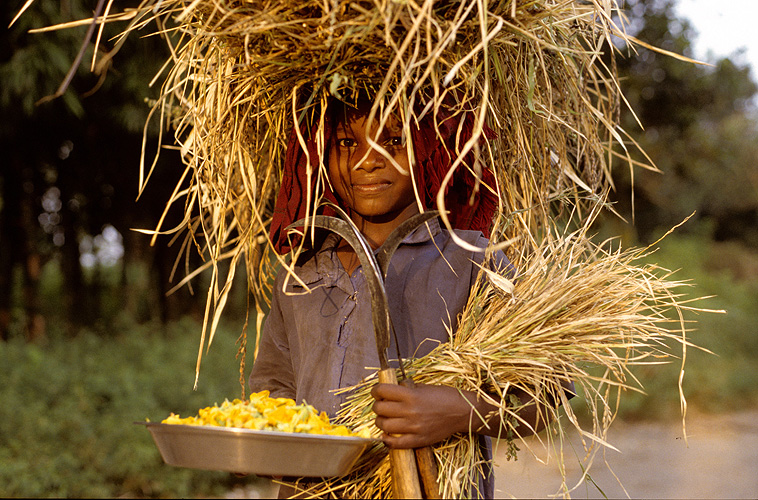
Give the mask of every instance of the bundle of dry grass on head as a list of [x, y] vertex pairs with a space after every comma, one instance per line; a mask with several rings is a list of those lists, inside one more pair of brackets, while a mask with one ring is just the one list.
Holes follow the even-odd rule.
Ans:
[[[125, 35], [154, 25], [173, 50], [161, 98], [152, 113], [173, 132], [187, 166], [167, 207], [183, 203], [186, 218], [178, 228], [156, 227], [154, 234], [172, 233], [208, 258], [206, 267], [189, 271], [180, 285], [210, 266], [212, 279], [200, 348], [210, 344], [240, 261], [246, 262], [248, 283], [256, 302], [258, 327], [264, 315], [268, 279], [275, 266], [291, 262], [272, 251], [268, 233], [290, 130], [295, 130], [305, 150], [301, 124], [316, 124], [319, 162], [309, 174], [320, 180], [306, 195], [315, 208], [326, 184], [323, 126], [327, 99], [338, 98], [349, 102], [360, 92], [374, 96], [373, 116], [383, 123], [391, 113], [399, 116], [406, 132], [424, 116], [444, 108], [472, 115], [474, 134], [454, 147], [455, 167], [481, 180], [482, 169], [492, 169], [496, 184], [476, 186], [497, 193], [499, 204], [490, 243], [503, 246], [520, 273], [516, 281], [484, 272], [451, 342], [406, 366], [417, 382], [446, 384], [477, 392], [498, 406], [505, 421], [514, 424], [518, 408], [505, 395], [513, 386], [548, 404], [561, 399], [564, 416], [542, 415], [550, 423], [543, 444], [560, 449], [567, 421], [586, 438], [588, 453], [604, 441], [617, 407], [613, 395], [632, 385], [629, 365], [669, 356], [667, 341], [686, 346], [685, 329], [671, 329], [665, 312], [680, 313], [684, 302], [666, 272], [639, 264], [643, 251], [614, 251], [591, 244], [586, 231], [598, 209], [606, 202], [612, 163], [620, 159], [632, 166], [617, 119], [622, 100], [615, 73], [613, 35], [635, 44], [613, 20], [622, 17], [615, 0], [462, 0], [458, 1], [406, 0], [146, 0], [137, 8], [111, 16], [109, 0], [103, 11], [106, 19], [129, 21]], [[473, 494], [483, 462], [473, 436], [458, 436], [436, 447], [441, 491], [446, 498]], [[382, 497], [390, 493], [386, 450], [374, 449], [349, 477], [312, 486], [308, 492], [320, 496]], [[367, 382], [353, 395], [340, 418], [353, 426], [373, 426]], [[559, 386], [565, 379], [574, 381], [592, 416], [590, 429], [582, 428]], [[142, 167], [144, 185], [158, 161], [147, 158]], [[568, 235], [554, 229], [567, 226], [571, 217], [580, 229]], [[480, 141], [485, 125], [496, 132], [493, 140]], [[461, 161], [472, 150], [478, 159], [472, 166]], [[218, 269], [223, 259], [232, 262], [225, 277]], [[443, 194], [438, 195], [436, 208], [445, 211]]]
[[[474, 135], [453, 152], [459, 159], [477, 148], [485, 122], [496, 134], [476, 166], [455, 165], [479, 177], [478, 167], [492, 169], [499, 183], [481, 188], [495, 190], [501, 203], [492, 241], [508, 241], [518, 236], [517, 247], [537, 248], [535, 235], [565, 202], [581, 207], [594, 203], [609, 184], [614, 145], [622, 144], [617, 116], [621, 98], [615, 77], [611, 36], [626, 36], [614, 22], [616, 0], [500, 0], [424, 1], [366, 0], [350, 2], [331, 0], [144, 0], [138, 8], [112, 15], [112, 0], [102, 0], [104, 19], [129, 20], [124, 35], [153, 31], [165, 37], [172, 50], [162, 95], [152, 114], [172, 130], [187, 166], [165, 211], [180, 204], [187, 214], [178, 228], [156, 227], [155, 234], [175, 234], [187, 252], [198, 250], [206, 257], [206, 266], [188, 272], [179, 287], [207, 268], [213, 270], [202, 344], [209, 343], [227, 299], [237, 262], [244, 261], [261, 323], [273, 257], [267, 235], [288, 136], [293, 124], [319, 120], [329, 95], [349, 100], [357, 92], [368, 90], [375, 96], [375, 114], [382, 122], [391, 112], [401, 115], [406, 132], [423, 114], [436, 112], [451, 97], [474, 116]], [[142, 184], [148, 181], [157, 159], [144, 158]], [[223, 277], [218, 262], [230, 260], [229, 273]], [[323, 193], [308, 192], [313, 207]], [[324, 177], [323, 164], [312, 175]]]

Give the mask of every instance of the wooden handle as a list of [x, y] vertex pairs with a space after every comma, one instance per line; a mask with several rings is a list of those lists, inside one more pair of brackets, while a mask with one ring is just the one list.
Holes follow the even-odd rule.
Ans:
[[[425, 499], [441, 499], [441, 495], [439, 489], [439, 485], [437, 480], [438, 472], [437, 464], [434, 452], [431, 446], [415, 449], [416, 460], [423, 494]], [[408, 387], [416, 387], [412, 378], [408, 378], [402, 382]]]
[[[391, 449], [389, 453], [390, 457], [391, 470], [394, 496], [397, 499], [422, 499], [422, 495], [415, 453], [413, 449]], [[390, 368], [379, 371], [378, 377], [380, 383], [384, 383], [397, 385], [398, 383], [394, 369]]]
[[437, 481], [438, 470], [435, 456], [432, 448], [428, 446], [421, 448], [415, 449], [416, 459], [420, 478], [425, 499], [442, 499], [439, 489], [439, 485]]

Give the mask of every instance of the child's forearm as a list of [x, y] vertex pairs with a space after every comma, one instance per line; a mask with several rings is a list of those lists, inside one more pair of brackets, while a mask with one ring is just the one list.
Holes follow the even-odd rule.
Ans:
[[[375, 421], [378, 428], [384, 431], [383, 439], [388, 446], [395, 448], [416, 448], [434, 444], [456, 433], [474, 432], [495, 437], [505, 437], [508, 433], [508, 428], [500, 419], [498, 407], [485, 401], [472, 391], [461, 391], [450, 386], [417, 384], [414, 388], [389, 384], [378, 384], [371, 390], [375, 400], [373, 408], [377, 416]], [[522, 436], [539, 432], [545, 425], [545, 417], [551, 413], [539, 406], [524, 393], [513, 391], [512, 395], [518, 397], [520, 401], [517, 421], [515, 425], [516, 434]]]

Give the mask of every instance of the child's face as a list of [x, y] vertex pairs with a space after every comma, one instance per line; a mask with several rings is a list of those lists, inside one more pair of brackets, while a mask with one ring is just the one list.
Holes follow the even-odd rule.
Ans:
[[[416, 203], [410, 172], [410, 164], [400, 122], [393, 117], [388, 121], [379, 137], [375, 138], [377, 124], [375, 120], [367, 127], [367, 115], [352, 117], [336, 127], [336, 136], [332, 142], [329, 153], [328, 171], [335, 193], [345, 206], [364, 219], [375, 219], [380, 220], [394, 218]], [[369, 146], [367, 135], [384, 149], [384, 153]], [[407, 173], [401, 173], [384, 154], [388, 155]]]

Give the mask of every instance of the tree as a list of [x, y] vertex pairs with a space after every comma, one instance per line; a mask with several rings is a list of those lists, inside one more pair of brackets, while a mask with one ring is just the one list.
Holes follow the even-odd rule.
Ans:
[[[137, 204], [138, 174], [143, 128], [150, 106], [144, 101], [157, 97], [158, 89], [147, 86], [168, 56], [165, 43], [157, 38], [128, 39], [118, 56], [110, 60], [106, 51], [112, 49], [111, 39], [123, 26], [107, 26], [98, 59], [106, 62], [100, 74], [91, 73], [92, 45], [68, 90], [58, 99], [38, 104], [39, 99], [56, 92], [83, 41], [86, 27], [30, 35], [27, 30], [92, 16], [91, 1], [71, 0], [60, 2], [37, 2], [9, 29], [0, 32], [0, 106], [3, 116], [14, 118], [0, 122], [0, 145], [4, 153], [0, 189], [0, 334], [7, 339], [13, 318], [14, 283], [21, 282], [20, 314], [27, 337], [34, 340], [44, 334], [45, 305], [39, 301], [40, 270], [47, 261], [59, 262], [63, 277], [61, 305], [71, 324], [90, 323], [104, 315], [98, 278], [86, 280], [80, 260], [80, 244], [86, 235], [98, 235], [108, 224], [123, 235], [127, 253], [145, 260], [152, 271], [157, 296], [148, 300], [165, 306], [156, 312], [167, 318], [169, 312], [164, 293], [169, 286], [166, 269], [171, 269], [174, 257], [162, 239], [154, 250], [147, 248], [149, 237], [132, 234], [132, 228], [153, 228], [183, 167], [177, 155], [163, 154], [161, 168], [151, 182], [150, 190]], [[6, 27], [24, 2], [19, 0], [12, 9], [3, 9], [0, 20]], [[129, 304], [124, 273], [119, 294]], [[154, 150], [157, 143], [154, 130], [149, 136], [148, 147]], [[178, 295], [186, 302], [187, 294]]]
[[[631, 214], [632, 186], [634, 190], [636, 228], [641, 241], [649, 242], [656, 231], [672, 227], [695, 211], [694, 221], [683, 229], [699, 227], [698, 222], [711, 224], [714, 237], [721, 240], [736, 240], [758, 246], [758, 150], [758, 123], [751, 113], [750, 103], [758, 90], [747, 66], [739, 66], [727, 58], [719, 60], [713, 67], [693, 64], [641, 48], [640, 55], [620, 60], [619, 66], [624, 92], [645, 129], [640, 129], [630, 111], [624, 115], [624, 127], [651, 157], [663, 173], [637, 171], [633, 181], [627, 170], [618, 169], [615, 176], [622, 213]], [[657, 47], [692, 57], [691, 39], [694, 35], [687, 21], [675, 19], [672, 0], [627, 1], [633, 29], [638, 29], [637, 37]]]

